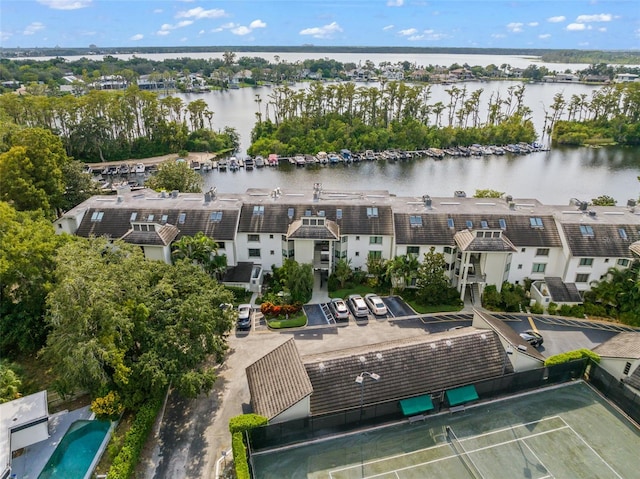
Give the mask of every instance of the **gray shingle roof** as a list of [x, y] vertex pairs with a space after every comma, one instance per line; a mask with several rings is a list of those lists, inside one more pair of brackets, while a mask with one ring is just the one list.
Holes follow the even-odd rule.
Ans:
[[639, 365], [628, 378], [626, 378], [624, 382], [628, 384], [634, 388], [638, 390], [640, 390], [640, 365]]
[[[349, 204], [341, 205], [322, 203], [310, 205], [302, 204], [265, 202], [263, 203], [247, 203], [242, 206], [238, 231], [245, 233], [273, 233], [286, 234], [290, 223], [304, 216], [306, 211], [310, 211], [310, 216], [323, 216], [337, 224], [340, 228], [340, 234], [345, 235], [353, 234], [372, 235], [393, 235], [393, 217], [391, 207], [387, 205], [380, 205], [376, 206], [378, 214], [375, 218], [368, 215], [369, 206], [362, 204]], [[254, 206], [264, 206], [263, 214], [254, 215]], [[337, 217], [337, 210], [341, 210], [341, 218]], [[289, 217], [290, 209], [294, 211], [293, 217]]]
[[[640, 240], [640, 234], [638, 225], [626, 224], [599, 224], [596, 220], [580, 223], [563, 223], [562, 226], [572, 256], [577, 257], [632, 257], [630, 248], [633, 243]], [[581, 230], [581, 226], [590, 226], [593, 232], [593, 236], [584, 235]], [[620, 229], [624, 229], [625, 238], [621, 237]]]
[[[365, 405], [403, 399], [417, 395], [438, 392], [450, 388], [501, 375], [503, 371], [505, 353], [497, 336], [493, 333], [472, 328], [467, 328], [450, 332], [376, 344], [369, 346], [303, 357], [303, 362], [313, 386], [311, 398], [311, 414], [315, 415], [359, 407], [362, 391]], [[354, 381], [363, 371], [378, 374], [381, 378], [376, 381], [369, 377], [364, 377], [364, 387]], [[361, 362], [360, 357], [365, 357], [365, 363]]]
[[557, 302], [562, 302], [566, 303], [570, 302], [579, 303], [583, 302], [583, 300], [575, 284], [576, 283], [564, 283], [560, 277], [545, 277], [544, 280], [551, 296], [552, 301]]
[[152, 231], [137, 231], [132, 229], [121, 238], [128, 243], [140, 245], [156, 245], [167, 246], [176, 238], [180, 231], [174, 226], [170, 224], [165, 224]]
[[593, 351], [602, 357], [606, 357], [626, 359], [640, 359], [640, 332], [622, 332], [594, 348]]
[[253, 411], [270, 419], [280, 414], [312, 393], [313, 389], [310, 381], [302, 362], [293, 338], [287, 341], [246, 368], [246, 373], [250, 392]]
[[492, 238], [478, 237], [475, 233], [468, 230], [464, 230], [454, 234], [454, 239], [459, 249], [463, 251], [476, 252], [517, 252], [517, 249], [506, 237], [502, 236], [498, 238]]
[[474, 309], [474, 327], [476, 324], [475, 322], [476, 316], [485, 321], [491, 329], [501, 336], [510, 344], [519, 349], [519, 354], [525, 354], [540, 361], [542, 366], [545, 359], [543, 355], [522, 338], [521, 338], [517, 332], [504, 322], [488, 313]]
[[[487, 229], [494, 230], [501, 230], [501, 219], [506, 227], [503, 231], [503, 235], [516, 247], [558, 247], [562, 246], [558, 230], [552, 215], [531, 214], [542, 219], [543, 228], [532, 228], [530, 221], [530, 217], [522, 214], [511, 214], [507, 212], [499, 215], [442, 213], [432, 210], [419, 214], [422, 218], [422, 226], [415, 226], [410, 224], [410, 217], [417, 214], [403, 213], [395, 213], [394, 217], [396, 240], [396, 244], [416, 245], [427, 244], [455, 246], [454, 236], [457, 232], [468, 229], [481, 229], [482, 221], [487, 223]], [[453, 220], [453, 227], [449, 227], [449, 219]], [[466, 223], [471, 222], [471, 228]]]
[[254, 264], [250, 262], [238, 262], [237, 265], [228, 267], [223, 278], [223, 282], [234, 283], [250, 283], [251, 279], [251, 275], [254, 267]]
[[334, 221], [327, 220], [324, 226], [313, 226], [303, 225], [301, 220], [294, 220], [289, 226], [287, 233], [287, 239], [304, 239], [327, 240], [338, 240], [340, 237], [340, 229]]

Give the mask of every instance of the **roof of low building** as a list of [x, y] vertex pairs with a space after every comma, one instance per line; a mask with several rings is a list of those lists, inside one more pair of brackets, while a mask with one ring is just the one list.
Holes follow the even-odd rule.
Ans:
[[228, 267], [226, 271], [222, 281], [228, 283], [250, 283], [253, 270], [254, 264], [250, 262], [238, 262], [237, 265]]
[[270, 419], [274, 418], [312, 393], [313, 388], [302, 362], [293, 338], [287, 341], [246, 368], [246, 373], [254, 412]]
[[290, 224], [286, 235], [288, 239], [303, 239], [326, 240], [336, 240], [340, 239], [340, 229], [336, 222], [327, 219], [322, 226], [304, 225], [303, 224], [302, 218], [294, 221]]
[[489, 237], [481, 236], [469, 230], [462, 230], [455, 234], [454, 237], [456, 244], [461, 251], [474, 252], [517, 252], [518, 250], [505, 236], [501, 235], [497, 237]]
[[524, 354], [538, 360], [542, 363], [545, 359], [543, 355], [519, 335], [516, 331], [503, 321], [486, 312], [478, 310], [474, 310], [474, 326], [477, 324], [475, 320], [477, 317], [481, 319], [494, 331], [503, 338], [508, 343], [518, 349], [518, 354]]
[[[364, 405], [400, 400], [413, 396], [438, 392], [503, 374], [504, 362], [504, 351], [497, 336], [493, 333], [472, 328], [465, 328], [449, 332], [381, 343], [355, 348], [307, 356], [301, 358], [314, 388], [311, 397], [311, 414], [315, 415], [360, 407], [361, 397]], [[364, 373], [363, 384], [356, 383], [356, 378]], [[379, 381], [372, 378], [373, 374], [380, 375]], [[511, 364], [507, 364], [509, 373]]]
[[618, 358], [623, 359], [640, 359], [640, 332], [622, 332], [594, 348], [593, 351], [602, 357]]
[[131, 229], [126, 234], [122, 236], [123, 241], [133, 244], [142, 245], [150, 245], [167, 246], [178, 236], [179, 232], [178, 228], [170, 224], [163, 224], [151, 231], [144, 231]]
[[575, 283], [566, 283], [559, 277], [545, 277], [544, 280], [552, 300], [557, 303], [582, 303], [583, 300]]

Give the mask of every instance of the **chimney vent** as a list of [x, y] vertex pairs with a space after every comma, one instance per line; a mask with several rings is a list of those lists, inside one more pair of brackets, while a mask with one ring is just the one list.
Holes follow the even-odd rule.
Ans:
[[596, 211], [592, 210], [588, 210], [590, 211], [588, 212], [589, 216], [593, 218], [594, 217], [596, 217]]
[[629, 199], [627, 202], [627, 207], [633, 208], [634, 207], [637, 205], [637, 201], [634, 199]]
[[175, 190], [171, 191], [171, 197], [175, 199], [176, 198], [178, 197], [179, 192], [178, 190]]
[[513, 200], [513, 199], [512, 195], [507, 195], [505, 198], [505, 199], [507, 203], [511, 203]]
[[431, 209], [432, 205], [432, 197], [431, 199], [430, 195], [423, 195], [422, 199], [426, 208]]
[[579, 209], [582, 211], [586, 211], [588, 207], [588, 203], [584, 201], [582, 201], [579, 205]]

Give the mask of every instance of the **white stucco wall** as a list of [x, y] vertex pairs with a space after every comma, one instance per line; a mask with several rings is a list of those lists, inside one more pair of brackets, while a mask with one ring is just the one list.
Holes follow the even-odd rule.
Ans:
[[30, 426], [20, 430], [11, 432], [11, 450], [12, 452], [44, 440], [48, 439], [49, 435], [48, 430], [48, 422], [44, 420], [44, 422]]
[[[618, 379], [622, 379], [631, 375], [640, 364], [640, 359], [635, 360], [626, 358], [618, 358], [602, 357], [599, 365], [609, 373]], [[631, 363], [631, 367], [629, 370], [628, 374], [624, 375], [624, 368], [629, 361]]]
[[[282, 253], [282, 247], [281, 234], [273, 233], [264, 233], [258, 234], [259, 241], [248, 241], [249, 234], [245, 233], [237, 233], [237, 246], [236, 251], [237, 253], [235, 265], [239, 262], [251, 262], [255, 264], [259, 264], [263, 266], [264, 270], [271, 270], [272, 265], [281, 266], [283, 262]], [[260, 257], [249, 257], [249, 249], [260, 249]], [[227, 242], [227, 249], [230, 245], [230, 242]]]
[[148, 259], [162, 261], [171, 264], [171, 254], [169, 246], [143, 246], [145, 257]]
[[294, 252], [295, 260], [300, 264], [313, 264], [314, 256], [314, 240], [306, 240], [296, 239], [294, 243]]
[[[593, 259], [592, 265], [580, 266], [581, 257], [571, 257], [567, 263], [565, 273], [562, 280], [568, 283], [575, 283], [578, 290], [583, 291], [589, 290], [591, 281], [598, 281], [606, 275], [609, 268], [616, 267], [620, 269], [625, 269], [621, 266], [617, 265], [617, 260], [621, 258], [611, 257], [607, 258], [603, 257], [588, 257]], [[579, 274], [588, 274], [589, 276], [586, 282], [576, 282], [576, 276]]]
[[[521, 247], [513, 256], [512, 262], [507, 281], [511, 283], [517, 283], [522, 284], [525, 278], [536, 280], [542, 279], [546, 276], [562, 276], [564, 260], [563, 260], [562, 247], [550, 248], [548, 256], [537, 256], [537, 250], [545, 248], [531, 247]], [[544, 273], [533, 273], [533, 265], [536, 263], [544, 263], [546, 266]]]

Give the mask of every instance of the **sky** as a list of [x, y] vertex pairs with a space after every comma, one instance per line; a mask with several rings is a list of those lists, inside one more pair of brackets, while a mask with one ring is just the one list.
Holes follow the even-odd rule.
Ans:
[[292, 46], [311, 44], [318, 46], [378, 46], [587, 49], [620, 50], [640, 49], [640, 0], [601, 0], [444, 0], [434, 1], [412, 0], [220, 0], [212, 1], [184, 0], [0, 0], [0, 46], [7, 48], [60, 47], [120, 47], [229, 45]]

